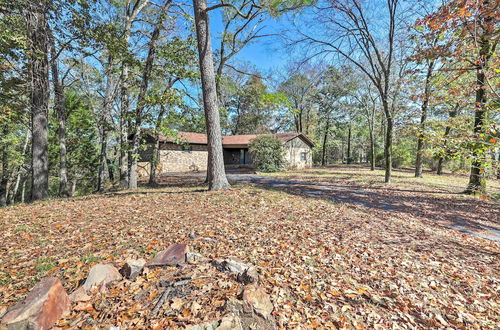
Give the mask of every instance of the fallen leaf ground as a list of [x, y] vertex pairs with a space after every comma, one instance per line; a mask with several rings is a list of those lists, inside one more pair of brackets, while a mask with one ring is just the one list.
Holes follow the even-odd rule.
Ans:
[[[177, 182], [167, 179], [161, 188], [68, 199], [59, 199], [0, 209], [0, 310], [23, 298], [28, 290], [44, 276], [52, 275], [60, 277], [68, 291], [73, 291], [85, 277], [91, 265], [105, 261], [121, 265], [126, 257], [133, 256], [148, 258], [172, 243], [185, 242], [208, 258], [234, 256], [256, 266], [262, 276], [262, 284], [270, 294], [274, 304], [276, 320], [285, 328], [355, 327], [388, 328], [396, 325], [409, 328], [449, 327], [466, 328], [495, 328], [500, 320], [499, 295], [500, 243], [446, 228], [431, 218], [439, 211], [432, 205], [419, 205], [421, 192], [402, 191], [405, 198], [401, 205], [411, 208], [411, 212], [371, 208], [367, 205], [331, 202], [329, 198], [311, 198], [294, 190], [282, 191], [242, 185], [233, 187], [229, 192], [207, 192], [195, 177]], [[433, 191], [446, 190], [443, 212], [464, 212], [463, 204], [480, 205], [466, 214], [475, 213], [482, 223], [498, 223], [498, 209], [495, 202], [453, 194], [459, 185], [447, 182], [453, 188], [427, 187]], [[140, 318], [148, 325], [148, 312], [119, 300], [107, 300], [106, 322], [114, 324]], [[168, 323], [182, 327], [203, 320], [211, 307], [217, 308], [223, 298], [236, 293], [228, 283], [214, 300], [207, 299], [184, 317], [173, 316]], [[353, 185], [358, 178], [335, 168], [320, 170], [327, 173], [314, 174], [313, 170], [286, 174], [304, 179], [339, 185]], [[408, 191], [423, 186], [395, 181], [394, 186]], [[74, 317], [86, 312], [97, 320], [106, 312], [91, 312], [83, 308], [80, 313], [72, 312]], [[390, 198], [397, 200], [398, 193], [374, 189], [378, 184], [371, 188]], [[197, 238], [189, 239], [190, 232], [196, 232]], [[369, 188], [365, 181], [355, 183]], [[416, 212], [421, 206], [427, 211]]]

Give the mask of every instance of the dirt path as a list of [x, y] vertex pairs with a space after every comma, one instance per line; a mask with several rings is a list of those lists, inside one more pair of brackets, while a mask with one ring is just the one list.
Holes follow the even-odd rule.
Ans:
[[319, 183], [293, 179], [270, 178], [254, 174], [247, 174], [229, 173], [228, 178], [232, 183], [251, 184], [270, 189], [284, 190], [290, 193], [305, 196], [328, 199], [335, 202], [349, 204], [365, 208], [371, 212], [380, 212], [382, 216], [396, 212], [419, 217], [428, 222], [494, 241], [500, 241], [500, 207], [492, 203], [483, 202], [478, 206], [475, 200], [461, 198], [454, 195], [450, 197], [446, 192], [434, 191], [416, 191], [404, 190], [392, 187], [382, 189], [374, 187], [365, 188], [355, 185], [351, 185], [327, 183]]

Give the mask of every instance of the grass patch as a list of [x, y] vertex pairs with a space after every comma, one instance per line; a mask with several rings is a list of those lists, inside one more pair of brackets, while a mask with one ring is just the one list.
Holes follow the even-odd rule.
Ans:
[[44, 273], [50, 270], [55, 267], [55, 260], [49, 257], [43, 257], [38, 259], [35, 267], [38, 273]]
[[5, 286], [10, 285], [8, 284], [12, 283], [12, 279], [8, 273], [0, 273], [0, 285]]
[[95, 256], [92, 254], [87, 254], [87, 255], [82, 257], [82, 262], [86, 264], [90, 264], [98, 262], [100, 259], [99, 257]]

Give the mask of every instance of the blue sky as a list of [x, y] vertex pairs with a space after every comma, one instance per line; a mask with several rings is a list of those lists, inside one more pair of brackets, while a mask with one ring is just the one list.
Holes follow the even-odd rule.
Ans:
[[[281, 42], [275, 37], [258, 38], [253, 44], [246, 45], [234, 58], [238, 61], [243, 61], [252, 63], [262, 72], [266, 72], [272, 69], [283, 66], [286, 61], [286, 53], [281, 47]], [[210, 22], [214, 49], [217, 47], [218, 43], [217, 37], [223, 29], [220, 9], [210, 12]], [[261, 32], [265, 34], [279, 32], [286, 24], [285, 19], [281, 19], [277, 20], [273, 18], [268, 18], [264, 23], [265, 29]]]

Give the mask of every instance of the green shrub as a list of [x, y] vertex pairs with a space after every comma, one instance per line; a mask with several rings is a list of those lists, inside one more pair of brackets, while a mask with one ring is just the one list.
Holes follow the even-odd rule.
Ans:
[[285, 150], [283, 144], [276, 136], [268, 135], [264, 135], [256, 137], [252, 140], [249, 146], [249, 150], [251, 155], [254, 167], [259, 171], [266, 172], [274, 172], [282, 170], [286, 166], [285, 157]]

